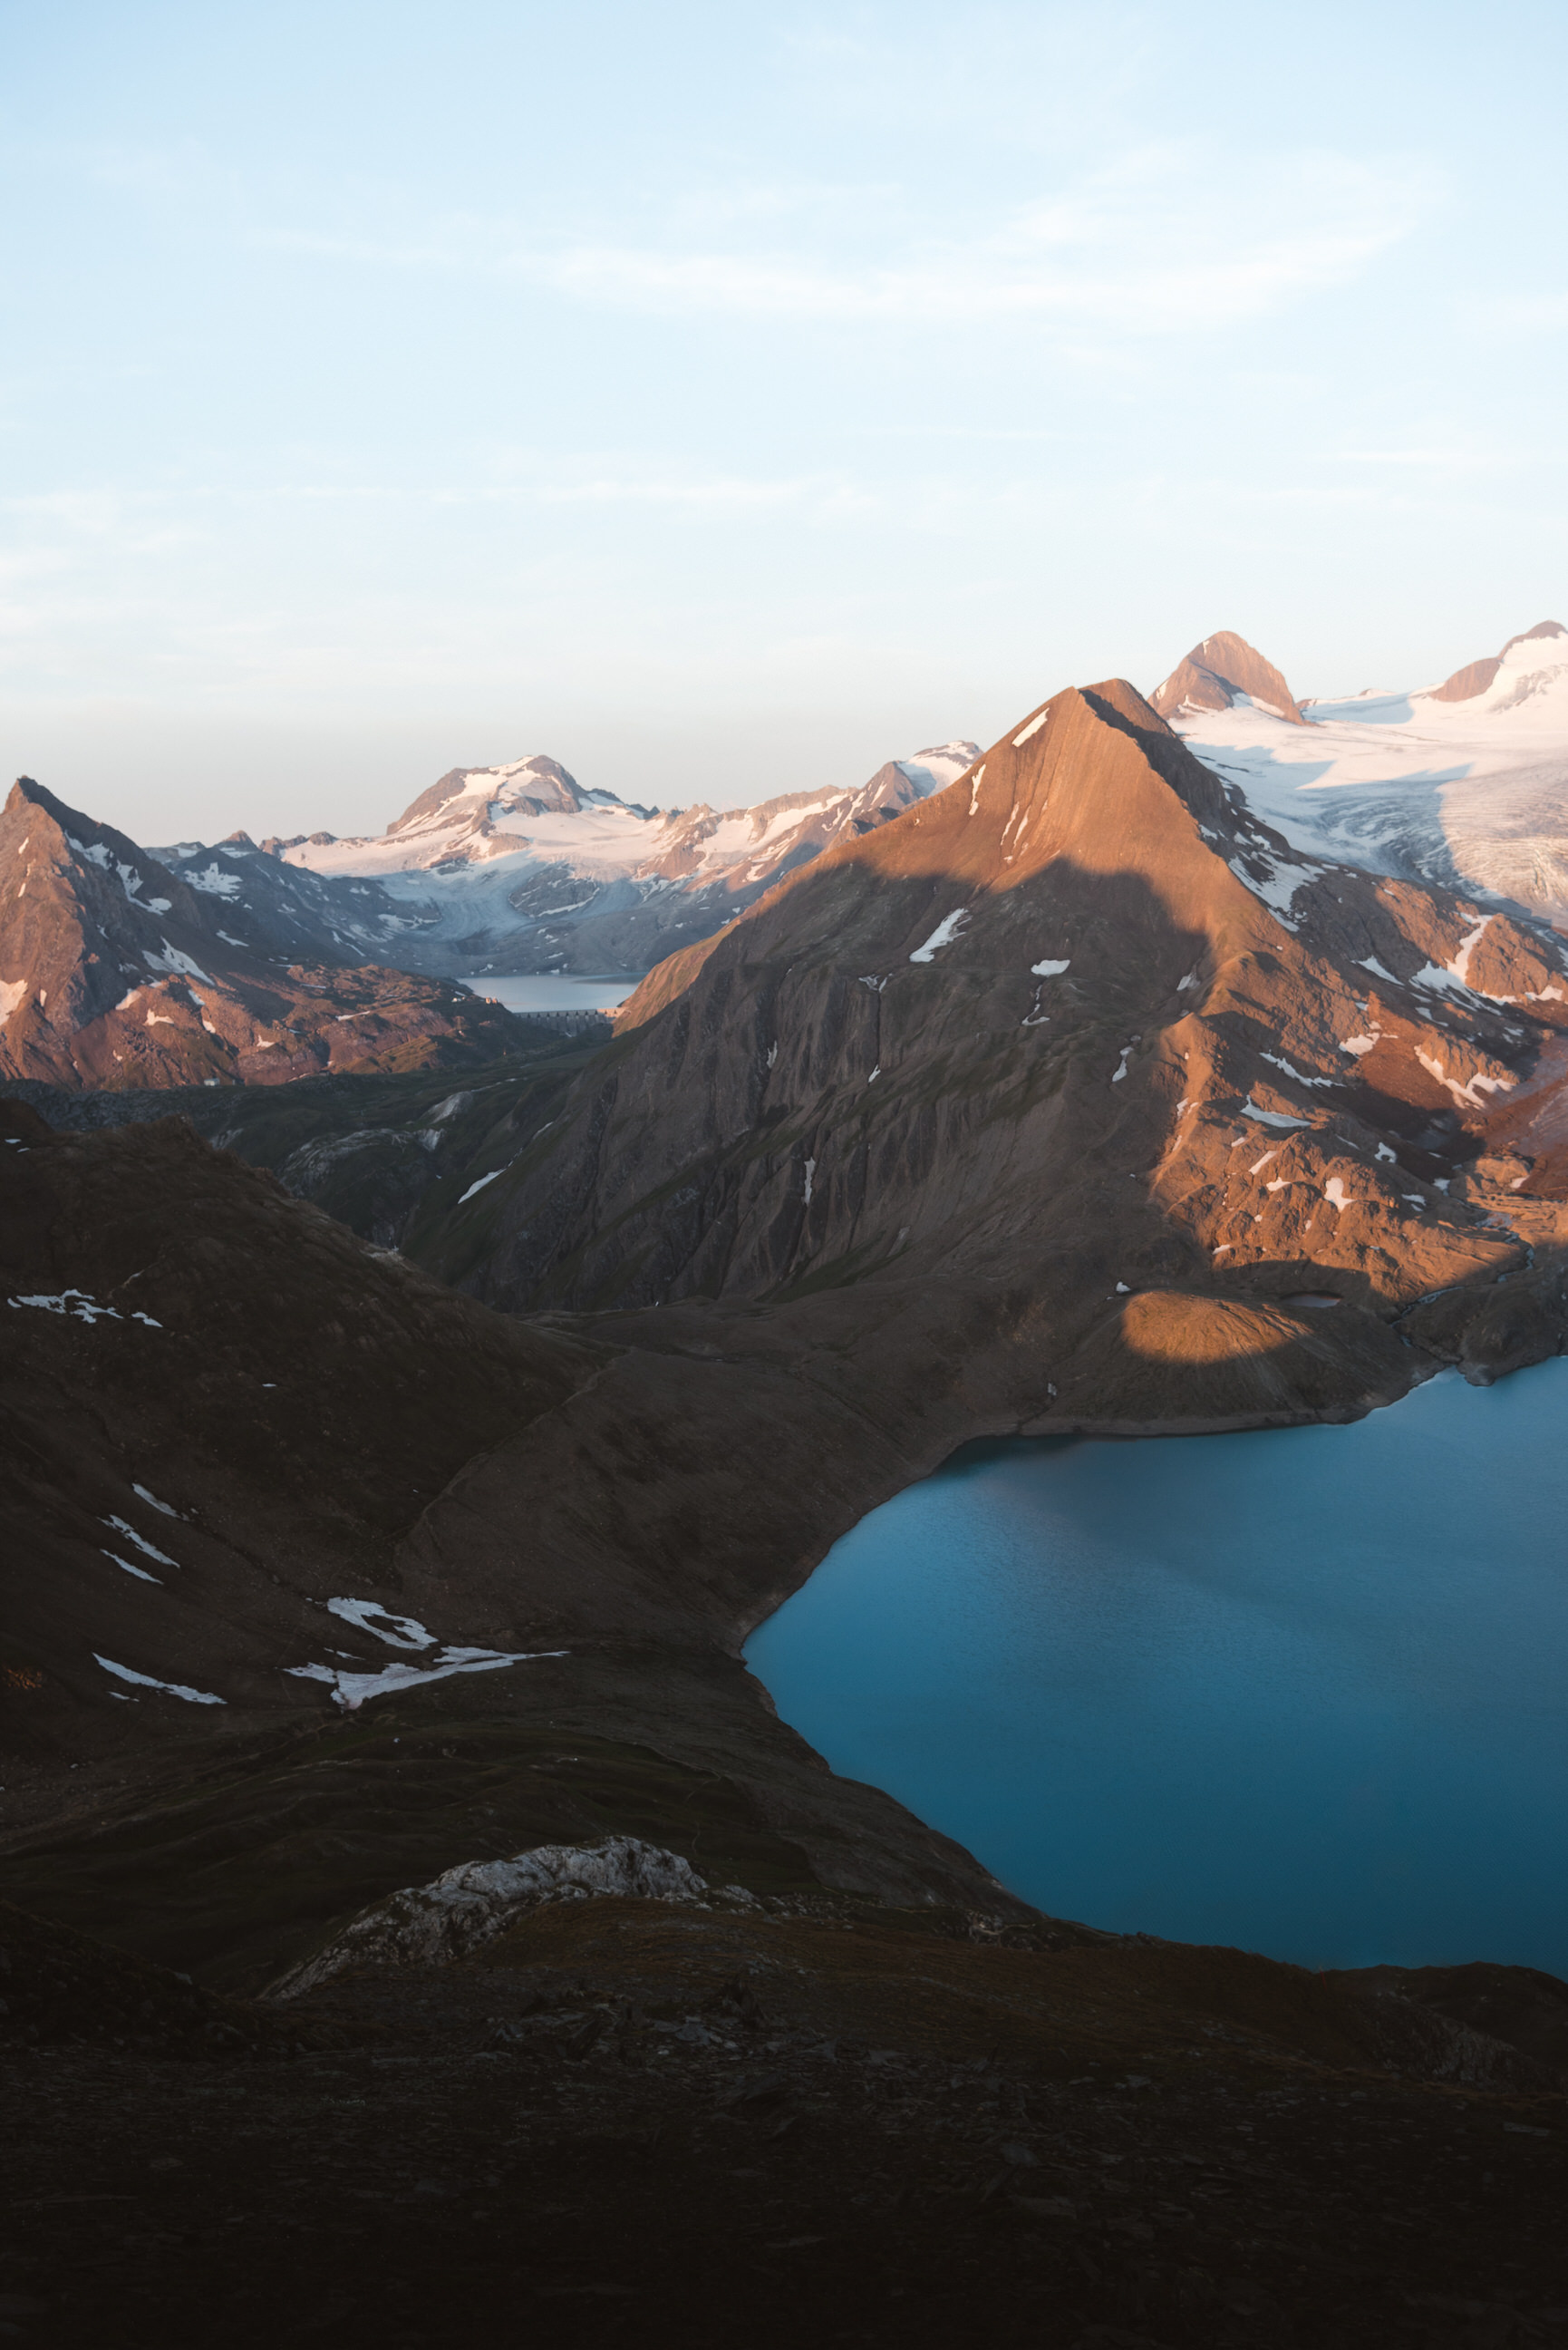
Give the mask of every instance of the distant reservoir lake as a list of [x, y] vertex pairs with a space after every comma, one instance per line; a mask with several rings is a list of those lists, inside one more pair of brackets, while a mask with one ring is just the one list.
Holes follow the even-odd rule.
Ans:
[[640, 983], [636, 975], [613, 974], [592, 977], [532, 974], [494, 976], [485, 974], [467, 976], [460, 983], [476, 994], [517, 1013], [607, 1011], [625, 1001]]
[[1010, 1888], [1046, 1910], [1100, 1927], [1245, 1948], [1311, 1965], [1449, 1963], [1481, 1957], [1568, 1973], [1568, 1360], [1560, 1359], [1476, 1390], [1450, 1371], [1358, 1424], [1139, 1441], [1013, 1439], [974, 1445], [861, 1522], [747, 1645], [746, 1659], [790, 1721], [843, 1773], [880, 1785], [970, 1849]]

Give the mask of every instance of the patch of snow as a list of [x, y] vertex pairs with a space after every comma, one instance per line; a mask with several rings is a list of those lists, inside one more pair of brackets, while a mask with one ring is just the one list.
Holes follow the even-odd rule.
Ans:
[[224, 870], [214, 858], [201, 872], [187, 868], [182, 877], [192, 888], [201, 892], [224, 899], [236, 897], [241, 887], [241, 877]]
[[1390, 983], [1397, 985], [1400, 984], [1397, 978], [1383, 966], [1376, 956], [1370, 956], [1360, 961], [1357, 967], [1362, 968]]
[[462, 1205], [473, 1197], [488, 1184], [493, 1182], [507, 1170], [504, 1168], [491, 1171], [476, 1180], [461, 1196], [457, 1204]]
[[1183, 977], [1178, 983], [1177, 992], [1183, 992], [1199, 985], [1199, 972], [1195, 970]]
[[1265, 1051], [1260, 1055], [1263, 1060], [1279, 1068], [1298, 1083], [1310, 1087], [1334, 1087], [1335, 1081], [1322, 1077], [1304, 1076], [1287, 1058]]
[[983, 762], [972, 776], [971, 797], [969, 811], [971, 816], [977, 813], [979, 794], [984, 773]]
[[1390, 1164], [1397, 1164], [1396, 1153], [1386, 1144], [1380, 1142], [1376, 1147], [1375, 1156], [1377, 1160]]
[[1122, 1048], [1119, 1063], [1109, 1082], [1114, 1085], [1124, 1080], [1127, 1073], [1127, 1067], [1132, 1047], [1128, 1045]]
[[0, 982], [0, 1024], [4, 1024], [18, 1009], [26, 998], [27, 991], [26, 981], [19, 980], [13, 982]]
[[134, 1565], [105, 1548], [102, 1554], [123, 1571], [132, 1576], [161, 1586], [161, 1578], [153, 1575], [147, 1570]]
[[161, 955], [150, 950], [142, 950], [142, 959], [151, 969], [162, 971], [170, 975], [195, 978], [209, 985], [213, 984], [209, 976], [192, 958], [174, 947], [165, 939]]
[[108, 1515], [101, 1522], [135, 1545], [145, 1555], [158, 1563], [178, 1570], [178, 1563], [161, 1552], [124, 1520], [117, 1515]]
[[1031, 966], [1032, 975], [1041, 978], [1049, 978], [1063, 974], [1070, 968], [1070, 959], [1044, 960]]
[[1311, 1122], [1300, 1118], [1261, 1109], [1254, 1106], [1250, 1096], [1240, 1114], [1265, 1126], [1283, 1130], [1299, 1130]]
[[867, 1085], [876, 1081], [881, 1073], [881, 1067], [879, 1063], [869, 1075], [867, 1080]]
[[1516, 1077], [1508, 1073], [1496, 1076], [1479, 1072], [1464, 1086], [1448, 1076], [1442, 1064], [1417, 1046], [1414, 1048], [1418, 1062], [1438, 1083], [1449, 1091], [1458, 1105], [1479, 1110], [1486, 1107], [1477, 1097], [1477, 1088], [1493, 1093], [1511, 1089], [1518, 1082]]
[[[1294, 894], [1309, 880], [1314, 878], [1314, 868], [1291, 863], [1282, 858], [1264, 859], [1269, 868], [1262, 879], [1255, 879], [1232, 859], [1231, 868], [1251, 892], [1266, 904], [1284, 927], [1293, 931], [1295, 927], [1289, 919]], [[1254, 861], [1260, 861], [1260, 853], [1253, 852]]]
[[133, 1482], [131, 1491], [143, 1502], [160, 1513], [179, 1521], [181, 1513], [171, 1505], [158, 1499], [151, 1491], [140, 1484]]
[[1338, 1048], [1343, 1052], [1356, 1056], [1364, 1055], [1373, 1050], [1383, 1032], [1379, 1029], [1375, 1029], [1369, 1033], [1342, 1040]]
[[1448, 968], [1461, 985], [1469, 985], [1469, 967], [1472, 953], [1493, 918], [1490, 915], [1483, 915], [1475, 928], [1462, 939]]
[[1044, 708], [1012, 738], [1013, 748], [1020, 747], [1033, 736], [1047, 722], [1050, 712], [1050, 704]]
[[287, 1676], [321, 1681], [332, 1687], [335, 1703], [351, 1711], [371, 1699], [421, 1685], [439, 1681], [461, 1673], [501, 1669], [520, 1662], [565, 1656], [568, 1651], [501, 1653], [483, 1648], [441, 1648], [427, 1669], [395, 1663], [385, 1667], [379, 1673], [346, 1672], [320, 1664], [285, 1669]]
[[1279, 1146], [1268, 1150], [1255, 1161], [1249, 1170], [1251, 1176], [1255, 1177], [1279, 1155]]
[[1325, 1201], [1338, 1212], [1355, 1203], [1351, 1196], [1345, 1193], [1342, 1179], [1336, 1176], [1329, 1179], [1324, 1187], [1324, 1195]]
[[182, 1685], [173, 1684], [142, 1674], [94, 1652], [94, 1659], [107, 1671], [134, 1685], [157, 1690], [192, 1703], [206, 1705], [220, 1705], [227, 1702], [220, 1697]]
[[436, 1638], [417, 1619], [391, 1615], [380, 1603], [348, 1597], [334, 1597], [325, 1603], [328, 1613], [398, 1648], [421, 1650], [437, 1646]]
[[[98, 1303], [88, 1294], [73, 1288], [58, 1294], [36, 1294], [10, 1297], [7, 1302], [12, 1307], [31, 1307], [78, 1319], [92, 1326], [99, 1319], [124, 1319], [118, 1310]], [[155, 1328], [164, 1326], [144, 1313], [137, 1311], [128, 1318]]]
[[929, 963], [940, 950], [952, 942], [969, 918], [968, 908], [960, 908], [947, 915], [920, 947], [911, 952], [909, 959], [911, 962]]
[[812, 1201], [815, 1171], [816, 1164], [816, 1159], [813, 1157], [805, 1159], [803, 1197], [803, 1204], [809, 1205]]

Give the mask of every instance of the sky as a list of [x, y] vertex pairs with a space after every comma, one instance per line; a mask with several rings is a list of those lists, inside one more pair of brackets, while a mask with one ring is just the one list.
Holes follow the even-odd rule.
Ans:
[[445, 768], [550, 753], [587, 784], [671, 806], [860, 782], [886, 759], [961, 734], [986, 743], [1060, 685], [1123, 673], [1147, 691], [1203, 635], [1229, 626], [1264, 649], [1300, 695], [1429, 682], [1567, 604], [1568, 299], [1568, 10], [1522, 0], [1493, 17], [1437, 0], [1270, 5], [805, 5], [424, 0], [0, 0], [0, 775], [24, 772], [144, 841], [295, 830], [378, 831]]

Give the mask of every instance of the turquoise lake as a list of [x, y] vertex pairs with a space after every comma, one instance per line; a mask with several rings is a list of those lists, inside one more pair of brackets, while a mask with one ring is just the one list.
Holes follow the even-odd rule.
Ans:
[[975, 1445], [864, 1520], [747, 1644], [746, 1658], [790, 1721], [842, 1773], [879, 1785], [974, 1852], [1007, 1886], [1044, 1909], [1106, 1928], [1243, 1947], [1314, 1965], [1451, 1963], [1481, 1956], [1568, 1974], [1568, 1361], [1557, 1360], [1478, 1391], [1449, 1372], [1353, 1426], [1149, 1440], [1009, 1440]]

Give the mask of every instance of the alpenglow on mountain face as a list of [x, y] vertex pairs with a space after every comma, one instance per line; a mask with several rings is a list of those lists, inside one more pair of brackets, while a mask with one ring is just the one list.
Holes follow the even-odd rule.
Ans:
[[1204, 640], [1152, 698], [1200, 758], [1297, 847], [1391, 876], [1427, 879], [1568, 923], [1568, 629], [1549, 619], [1509, 639], [1499, 653], [1467, 663], [1440, 684], [1399, 692], [1372, 688], [1345, 698], [1290, 702], [1280, 673], [1230, 634]]
[[582, 786], [556, 760], [537, 755], [493, 767], [452, 770], [419, 796], [379, 838], [337, 839], [324, 834], [275, 844], [286, 864], [377, 897], [384, 954], [409, 968], [452, 972], [643, 970], [678, 948], [711, 934], [782, 878], [838, 841], [867, 832], [955, 778], [973, 759], [975, 744], [954, 741], [885, 764], [864, 786], [787, 794], [748, 808], [659, 810]]

